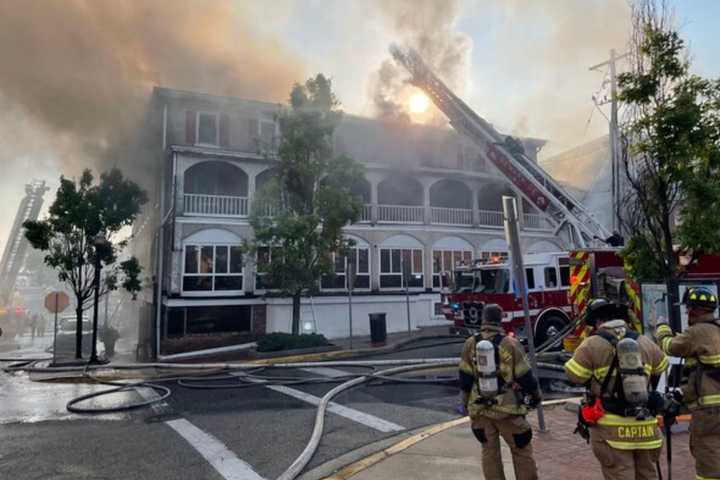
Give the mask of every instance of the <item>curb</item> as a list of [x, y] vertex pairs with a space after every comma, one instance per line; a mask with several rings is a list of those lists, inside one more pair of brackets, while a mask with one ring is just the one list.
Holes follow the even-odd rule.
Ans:
[[386, 448], [348, 465], [342, 468], [331, 475], [323, 478], [323, 480], [346, 480], [384, 460], [403, 451], [424, 440], [434, 435], [469, 422], [469, 417], [463, 417], [457, 419], [445, 422], [428, 428], [406, 438]]

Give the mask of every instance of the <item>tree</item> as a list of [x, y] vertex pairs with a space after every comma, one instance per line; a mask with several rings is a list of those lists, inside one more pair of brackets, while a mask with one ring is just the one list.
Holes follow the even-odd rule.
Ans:
[[[622, 132], [626, 149], [622, 158], [628, 187], [623, 225], [630, 237], [623, 256], [634, 277], [639, 280], [664, 280], [667, 285], [670, 306], [677, 305], [677, 280], [682, 271], [678, 261], [678, 252], [690, 252], [694, 255], [720, 251], [720, 218], [712, 207], [720, 204], [720, 81], [710, 81], [691, 74], [683, 40], [671, 27], [670, 14], [664, 2], [645, 0], [635, 5], [632, 45], [633, 70], [619, 76], [620, 98], [628, 108], [631, 117]], [[671, 320], [676, 322], [678, 310], [672, 307]]]
[[364, 177], [362, 166], [347, 156], [334, 156], [332, 147], [334, 131], [342, 116], [337, 99], [332, 91], [331, 80], [320, 74], [301, 85], [295, 84], [290, 94], [290, 110], [279, 116], [281, 139], [278, 151], [279, 166], [276, 178], [260, 191], [253, 207], [250, 222], [256, 235], [249, 246], [250, 252], [262, 248], [272, 248], [272, 262], [262, 267], [268, 283], [292, 297], [292, 334], [299, 334], [301, 299], [304, 293], [316, 291], [321, 276], [333, 274], [332, 252], [343, 255], [349, 244], [342, 234], [343, 227], [358, 220], [363, 203], [351, 192]]
[[[87, 303], [91, 301], [95, 287], [94, 281], [96, 259], [107, 269], [100, 293], [104, 294], [121, 286], [134, 296], [141, 288], [140, 276], [141, 268], [136, 258], [131, 257], [119, 262], [119, 257], [128, 240], [119, 241], [115, 238], [122, 229], [131, 225], [147, 200], [146, 193], [135, 183], [124, 178], [119, 169], [113, 169], [101, 175], [99, 183], [93, 186], [93, 176], [90, 170], [85, 170], [78, 181], [61, 177], [56, 197], [45, 220], [25, 222], [25, 236], [33, 247], [46, 253], [44, 261], [47, 265], [57, 271], [58, 279], [68, 285], [75, 297], [77, 321], [76, 338], [76, 358], [82, 358], [82, 314]], [[109, 241], [103, 245], [96, 247], [95, 239], [101, 235]]]

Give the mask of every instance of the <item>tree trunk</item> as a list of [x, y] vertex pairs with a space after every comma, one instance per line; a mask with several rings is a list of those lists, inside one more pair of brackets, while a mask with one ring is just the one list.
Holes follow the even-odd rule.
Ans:
[[300, 331], [300, 321], [301, 299], [301, 292], [296, 292], [292, 298], [292, 335], [299, 335]]
[[76, 309], [76, 348], [75, 359], [82, 359], [82, 328], [83, 320], [82, 322], [83, 313], [82, 300], [78, 300], [78, 305]]

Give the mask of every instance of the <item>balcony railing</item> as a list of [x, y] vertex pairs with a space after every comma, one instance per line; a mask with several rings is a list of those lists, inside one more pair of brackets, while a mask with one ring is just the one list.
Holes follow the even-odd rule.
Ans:
[[202, 216], [244, 217], [248, 215], [248, 197], [184, 193], [184, 212], [188, 214]]
[[378, 214], [377, 221], [384, 223], [400, 223], [413, 224], [417, 223], [421, 224], [424, 223], [424, 206], [418, 206], [386, 205], [377, 205]]
[[472, 209], [434, 207], [431, 207], [431, 221], [433, 224], [454, 225], [472, 225], [473, 221]]
[[523, 226], [526, 228], [544, 230], [551, 230], [552, 227], [544, 216], [538, 214], [524, 213], [523, 218]]
[[372, 221], [372, 205], [368, 204], [364, 204], [361, 211], [360, 222], [368, 222]]
[[479, 224], [487, 226], [500, 226], [500, 227], [504, 225], [503, 212], [499, 211], [479, 210]]

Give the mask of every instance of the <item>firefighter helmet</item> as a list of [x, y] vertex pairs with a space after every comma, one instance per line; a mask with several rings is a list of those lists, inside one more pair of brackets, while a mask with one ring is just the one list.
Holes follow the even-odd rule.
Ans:
[[605, 321], [617, 319], [621, 319], [627, 322], [629, 319], [629, 311], [626, 305], [616, 303], [612, 303], [608, 300], [604, 298], [598, 298], [591, 301], [587, 308], [585, 316], [585, 321], [587, 325], [594, 326], [598, 323], [598, 320]]
[[708, 289], [701, 287], [691, 287], [686, 290], [682, 302], [689, 308], [698, 308], [713, 311], [717, 308], [717, 296]]

